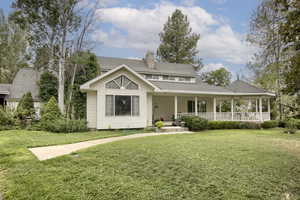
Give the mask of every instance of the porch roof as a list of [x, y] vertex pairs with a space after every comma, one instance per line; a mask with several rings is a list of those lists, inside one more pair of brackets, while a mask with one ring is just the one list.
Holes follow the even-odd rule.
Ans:
[[162, 93], [166, 93], [199, 94], [218, 95], [239, 96], [274, 96], [276, 95], [272, 93], [262, 89], [256, 87], [244, 82], [240, 81], [236, 81], [231, 84], [230, 87], [222, 87], [210, 85], [201, 81], [199, 77], [198, 76], [195, 83], [182, 83], [178, 82], [156, 81], [151, 81], [153, 84], [157, 86], [161, 90], [155, 92]]

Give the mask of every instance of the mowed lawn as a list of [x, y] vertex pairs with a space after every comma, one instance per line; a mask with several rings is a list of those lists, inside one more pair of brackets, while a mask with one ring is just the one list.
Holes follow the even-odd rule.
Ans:
[[27, 147], [69, 143], [91, 139], [113, 136], [131, 134], [135, 132], [100, 132], [69, 134], [58, 134], [24, 131], [12, 131], [0, 132], [0, 190], [6, 199], [29, 199], [44, 200], [51, 199], [55, 200], [62, 199], [72, 200], [77, 199], [87, 200], [92, 199], [152, 199], [247, 199], [300, 199], [300, 133], [293, 135], [283, 134], [281, 128], [272, 130], [228, 130], [206, 131], [193, 134], [169, 135], [142, 138], [116, 142], [97, 146], [78, 152], [78, 153], [40, 162], [28, 151]]

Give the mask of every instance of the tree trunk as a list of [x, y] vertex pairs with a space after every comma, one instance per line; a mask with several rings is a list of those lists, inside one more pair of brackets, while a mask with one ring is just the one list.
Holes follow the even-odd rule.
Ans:
[[60, 55], [58, 66], [59, 64], [59, 78], [58, 76], [59, 81], [57, 82], [59, 82], [58, 91], [58, 105], [62, 113], [64, 113], [64, 70], [65, 72], [64, 67], [64, 58], [61, 56]]

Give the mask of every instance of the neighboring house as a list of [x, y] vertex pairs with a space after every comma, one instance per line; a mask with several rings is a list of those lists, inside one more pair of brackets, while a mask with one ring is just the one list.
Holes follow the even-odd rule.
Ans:
[[256, 121], [260, 122], [270, 120], [270, 98], [275, 96], [274, 94], [239, 80], [234, 82], [228, 88], [208, 85], [200, 80], [193, 65], [183, 64], [163, 63], [155, 62], [153, 53], [147, 53], [145, 59], [141, 60], [136, 60], [102, 57], [99, 58], [102, 74], [94, 79], [89, 81], [81, 86], [81, 90], [87, 93], [87, 115], [88, 127], [97, 129], [141, 128], [153, 125], [154, 120], [162, 119], [165, 121], [172, 121], [186, 115], [196, 115], [211, 120], [236, 121]]
[[38, 72], [31, 68], [23, 68], [18, 71], [18, 72], [15, 77], [12, 83], [13, 84], [0, 84], [0, 106], [5, 106], [12, 109], [16, 109], [17, 106], [22, 96], [28, 92], [31, 92], [34, 101], [34, 105], [36, 109], [37, 115], [39, 115], [41, 105], [39, 97], [39, 88], [38, 83], [40, 76], [39, 72]]

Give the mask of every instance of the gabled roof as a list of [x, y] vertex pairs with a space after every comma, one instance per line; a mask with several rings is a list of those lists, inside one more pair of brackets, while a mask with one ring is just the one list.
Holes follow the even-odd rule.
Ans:
[[143, 73], [145, 74], [149, 73], [154, 74], [162, 74], [169, 75], [186, 76], [195, 77], [196, 75], [195, 70], [193, 65], [187, 64], [179, 64], [171, 63], [157, 62], [155, 63], [156, 69], [149, 69], [143, 60], [126, 59], [122, 58], [102, 57], [98, 57], [98, 61], [100, 64], [101, 70], [106, 71], [108, 71], [117, 67], [124, 64], [128, 66], [135, 71], [139, 73]]
[[21, 99], [24, 94], [30, 91], [34, 100], [38, 100], [39, 98], [39, 88], [38, 83], [40, 76], [39, 72], [38, 72], [32, 68], [23, 68], [19, 70], [14, 79], [10, 89], [10, 93], [9, 98], [12, 99]]
[[130, 68], [126, 65], [123, 64], [113, 69], [108, 72], [101, 75], [91, 80], [80, 86], [80, 89], [84, 91], [85, 90], [91, 90], [90, 85], [108, 76], [113, 73], [122, 69], [125, 69], [130, 72], [138, 78], [145, 82], [148, 85], [154, 89], [159, 89], [156, 86], [139, 74]]
[[244, 81], [240, 80], [237, 80], [235, 81], [228, 86], [228, 90], [229, 89], [235, 92], [240, 93], [242, 92], [247, 93], [273, 93], [271, 92], [270, 92], [261, 88], [259, 88]]

